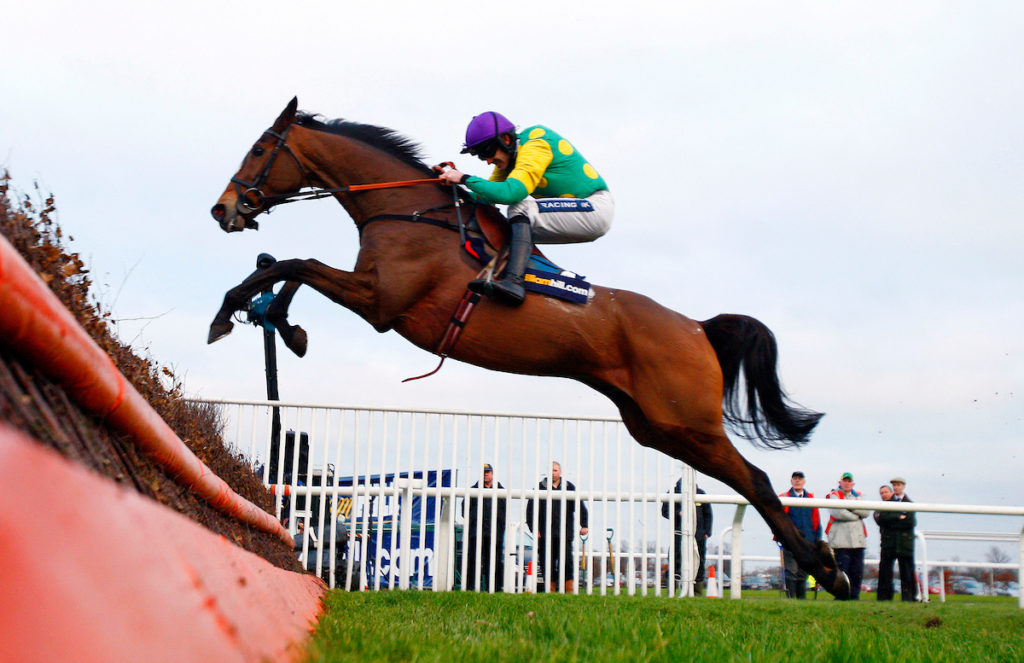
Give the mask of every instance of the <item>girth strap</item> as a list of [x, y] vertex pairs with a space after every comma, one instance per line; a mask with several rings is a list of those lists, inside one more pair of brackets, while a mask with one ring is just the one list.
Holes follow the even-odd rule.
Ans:
[[437, 367], [432, 371], [422, 375], [404, 379], [403, 383], [432, 376], [440, 370], [449, 353], [454, 347], [468, 321], [471, 314], [482, 296], [467, 289], [464, 294], [450, 320], [445, 332], [435, 352], [441, 359]]

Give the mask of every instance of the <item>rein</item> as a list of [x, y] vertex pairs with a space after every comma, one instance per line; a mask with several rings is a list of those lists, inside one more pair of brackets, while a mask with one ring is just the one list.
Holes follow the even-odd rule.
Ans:
[[303, 183], [308, 180], [308, 174], [298, 157], [287, 143], [288, 134], [291, 128], [290, 124], [284, 131], [279, 133], [269, 128], [264, 134], [275, 138], [276, 142], [269, 157], [254, 181], [247, 182], [237, 177], [231, 179], [238, 193], [238, 206], [248, 213], [262, 211], [269, 214], [272, 208], [278, 205], [294, 202], [319, 199], [332, 196], [337, 193], [353, 192], [443, 183], [440, 177], [387, 182], [349, 185], [327, 189], [318, 188], [313, 191], [298, 191], [291, 193], [266, 196], [260, 191], [268, 178], [279, 153], [283, 147], [295, 162], [301, 174]]
[[332, 196], [337, 193], [353, 192], [404, 187], [428, 184], [439, 184], [443, 182], [440, 178], [427, 178], [423, 179], [349, 185], [327, 189], [318, 189], [313, 191], [299, 192], [269, 196], [263, 196], [257, 191], [259, 202], [269, 212], [270, 208], [281, 204], [318, 199]]

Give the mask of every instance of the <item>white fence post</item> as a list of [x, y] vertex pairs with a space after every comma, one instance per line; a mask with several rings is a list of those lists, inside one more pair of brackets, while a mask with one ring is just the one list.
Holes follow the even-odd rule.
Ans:
[[[396, 487], [401, 491], [400, 496], [401, 509], [399, 519], [400, 549], [398, 555], [400, 561], [399, 570], [399, 589], [409, 589], [409, 580], [413, 565], [413, 558], [411, 542], [412, 532], [412, 514], [413, 492], [416, 488], [422, 489], [425, 485], [426, 481], [409, 478], [404, 479], [396, 478]], [[424, 563], [421, 559], [421, 577], [423, 574]], [[396, 565], [394, 556], [391, 561], [392, 566]]]
[[1018, 569], [1018, 603], [1020, 608], [1024, 610], [1024, 590], [1020, 586], [1024, 581], [1024, 527], [1022, 527], [1021, 533], [1019, 539], [1019, 547], [1020, 561]]
[[745, 512], [746, 504], [738, 504], [735, 513], [732, 530], [732, 547], [731, 552], [730, 575], [731, 580], [730, 589], [730, 599], [740, 599], [742, 595], [742, 522]]
[[[922, 575], [920, 584], [922, 596], [921, 601], [927, 603], [929, 602], [929, 570], [926, 539], [922, 532], [917, 532], [916, 536], [921, 542], [920, 548]], [[901, 592], [906, 591], [901, 585]]]
[[435, 567], [434, 585], [435, 591], [451, 591], [454, 586], [454, 552], [455, 548], [454, 539], [451, 535], [453, 528], [452, 497], [443, 497], [442, 502], [440, 520], [435, 522]]
[[682, 485], [681, 554], [682, 558], [680, 588], [682, 596], [690, 597], [694, 596], [694, 584], [696, 572], [695, 555], [696, 505], [696, 474], [692, 467], [683, 466]]

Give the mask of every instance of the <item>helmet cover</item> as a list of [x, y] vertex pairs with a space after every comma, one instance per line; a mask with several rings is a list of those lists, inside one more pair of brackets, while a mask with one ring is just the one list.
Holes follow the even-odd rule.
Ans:
[[515, 135], [515, 125], [502, 114], [492, 111], [488, 111], [473, 117], [466, 129], [465, 142], [462, 153], [469, 152], [472, 148], [494, 139], [503, 134], [508, 133]]

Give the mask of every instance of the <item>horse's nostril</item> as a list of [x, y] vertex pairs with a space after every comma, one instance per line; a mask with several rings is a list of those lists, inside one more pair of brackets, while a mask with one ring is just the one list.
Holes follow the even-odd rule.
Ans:
[[215, 220], [219, 222], [222, 221], [226, 213], [226, 207], [222, 204], [216, 204], [211, 209], [211, 214]]

